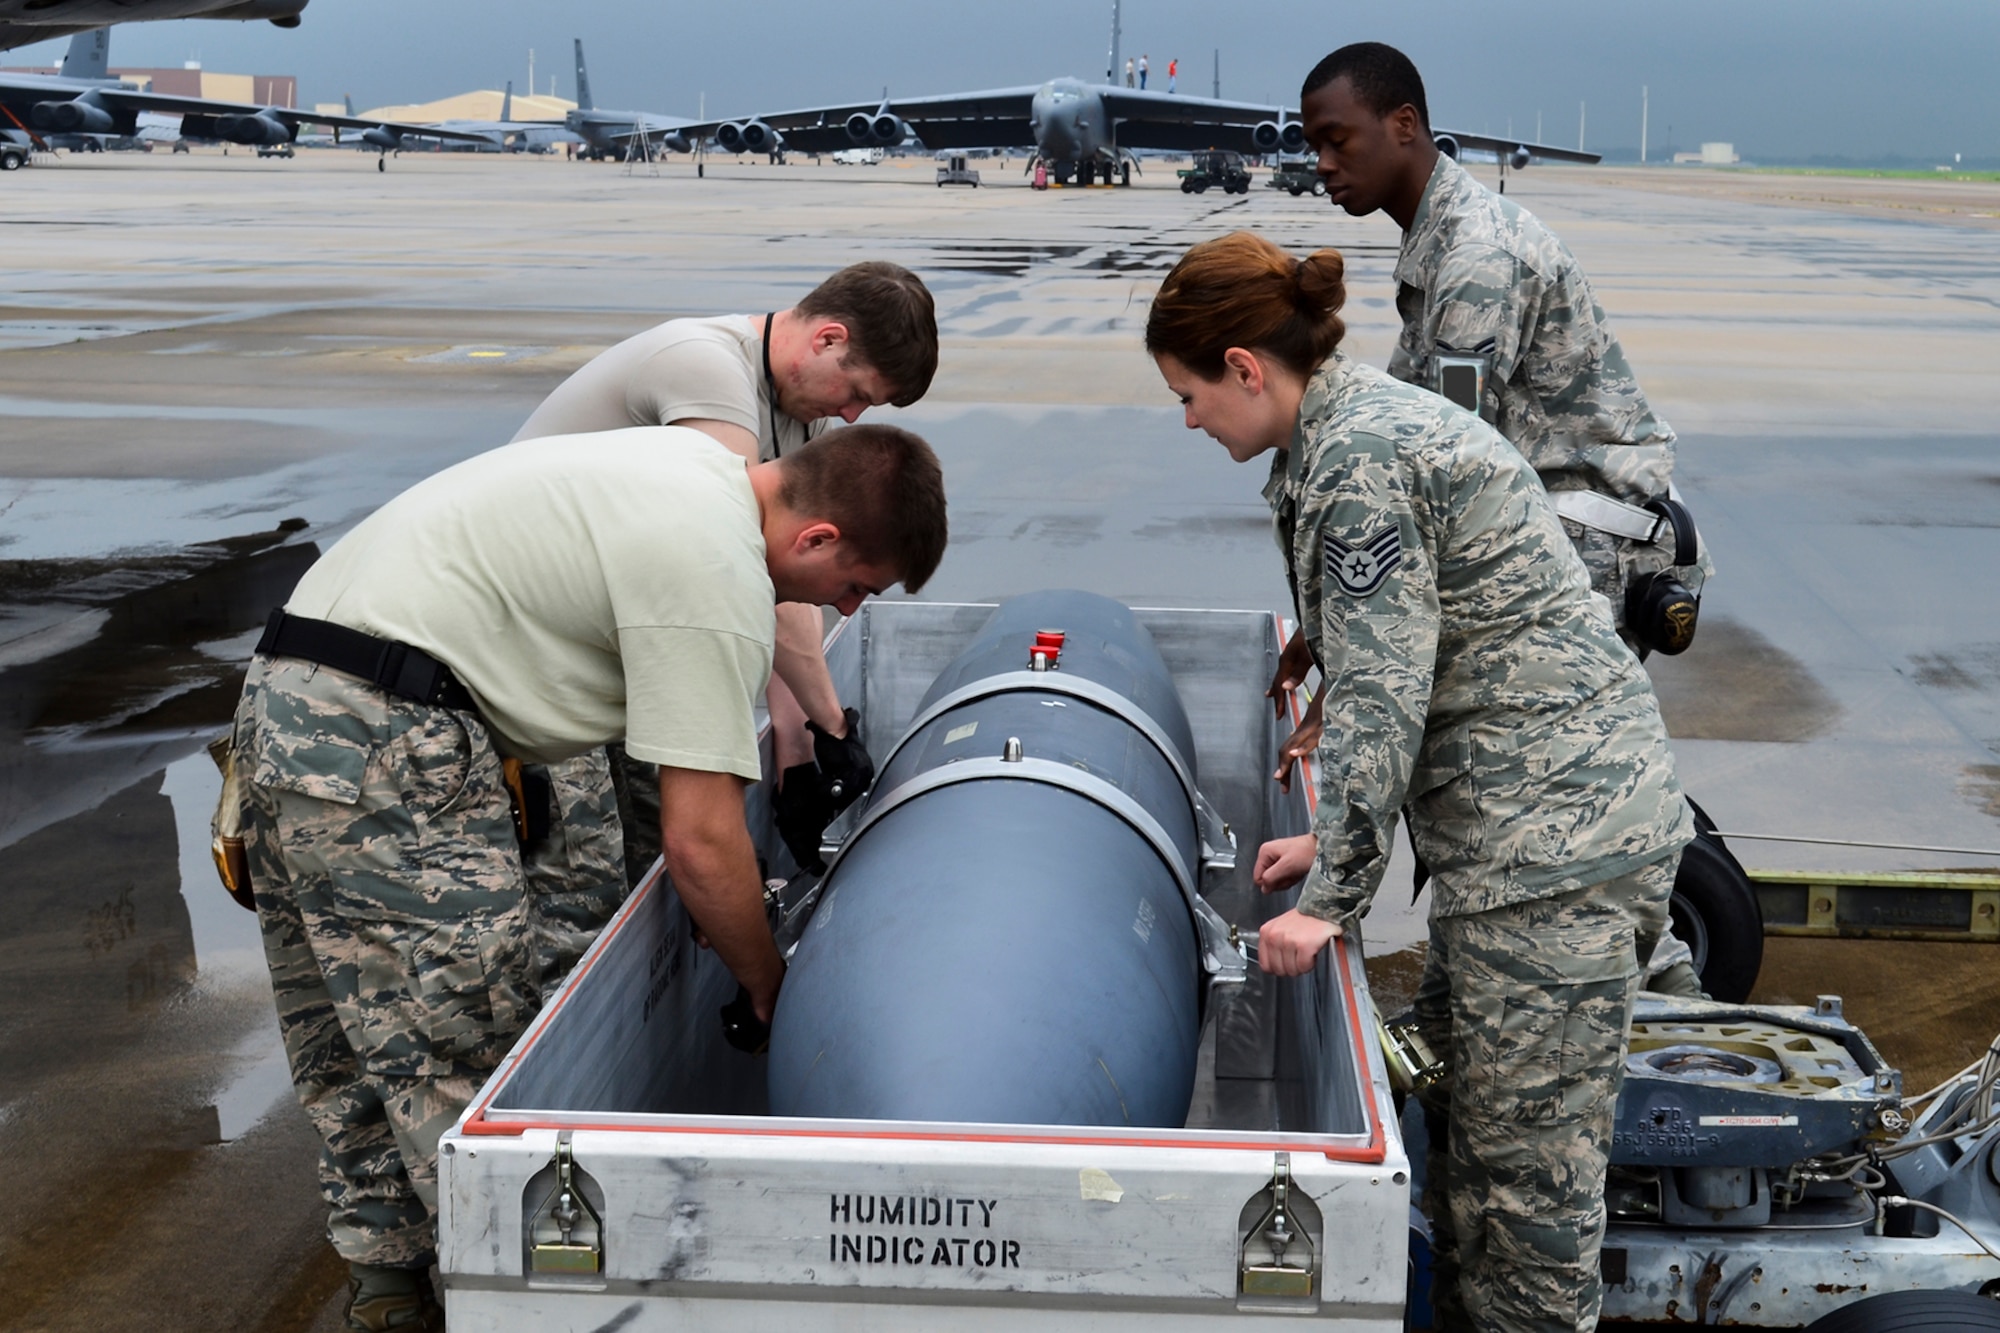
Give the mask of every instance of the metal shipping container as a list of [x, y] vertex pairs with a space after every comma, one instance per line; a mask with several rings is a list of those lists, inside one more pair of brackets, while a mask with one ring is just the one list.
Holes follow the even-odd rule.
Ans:
[[[1385, 1333], [1402, 1327], [1408, 1268], [1409, 1171], [1378, 1046], [1357, 938], [1336, 942], [1307, 977], [1275, 982], [1230, 953], [1207, 997], [1193, 1106], [1185, 1127], [1161, 1129], [785, 1119], [767, 1114], [763, 1061], [726, 1045], [717, 1015], [737, 986], [713, 955], [697, 947], [673, 888], [656, 866], [442, 1144], [440, 1261], [453, 1333], [513, 1329], [1092, 1329], [1288, 1326], [1304, 1315]], [[1174, 676], [1194, 728], [1207, 834], [1201, 896], [1246, 933], [1291, 902], [1260, 897], [1248, 877], [1259, 842], [1308, 829], [1313, 783], [1283, 793], [1269, 780], [1277, 745], [1293, 726], [1262, 697], [1287, 626], [1258, 611], [1139, 611]], [[861, 707], [863, 735], [878, 756], [905, 731], [928, 684], [983, 624], [993, 607], [875, 600], [833, 633], [827, 655], [842, 696]], [[796, 874], [769, 896], [784, 939], [809, 919], [816, 880]], [[748, 798], [760, 854], [775, 877], [790, 869], [760, 786]]]

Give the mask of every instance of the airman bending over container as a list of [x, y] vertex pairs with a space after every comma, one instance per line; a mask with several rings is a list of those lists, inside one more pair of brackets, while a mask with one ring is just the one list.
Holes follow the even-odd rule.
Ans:
[[[937, 369], [938, 345], [933, 299], [918, 276], [893, 263], [875, 261], [848, 266], [825, 280], [790, 309], [760, 316], [670, 319], [605, 351], [572, 375], [539, 406], [514, 437], [519, 440], [611, 430], [640, 425], [681, 425], [707, 433], [751, 462], [778, 460], [817, 436], [835, 419], [851, 423], [872, 405], [908, 406], [924, 396]], [[786, 842], [802, 865], [815, 863], [820, 834], [843, 802], [859, 796], [872, 776], [872, 765], [824, 666], [819, 609], [798, 604], [779, 607], [775, 672], [767, 693], [780, 786], [777, 807]], [[654, 860], [657, 811], [650, 805], [651, 770], [613, 758], [624, 799], [626, 872], [636, 880]], [[596, 797], [563, 806], [568, 844], [588, 847], [611, 805], [594, 756], [584, 756], [553, 778]], [[565, 851], [554, 839], [539, 860], [560, 863]], [[568, 877], [588, 883], [589, 869], [571, 862]], [[555, 863], [549, 877], [561, 879], [566, 868]]]
[[895, 581], [919, 589], [940, 561], [947, 535], [940, 469], [925, 442], [889, 426], [834, 430], [778, 461], [750, 465], [697, 430], [655, 427], [516, 443], [466, 461], [413, 487], [355, 527], [310, 569], [257, 646], [233, 727], [234, 763], [248, 783], [248, 864], [295, 1090], [323, 1140], [320, 1176], [334, 1247], [354, 1270], [350, 1329], [442, 1329], [426, 1276], [434, 1255], [438, 1142], [526, 1026], [555, 982], [537, 948], [547, 904], [529, 882], [509, 798], [509, 762], [557, 764], [617, 740], [657, 769], [664, 855], [682, 902], [767, 1023], [784, 973], [764, 915], [762, 879], [744, 818], [744, 786], [761, 775], [753, 706], [771, 671], [776, 602], [834, 606], [845, 614]]
[[1279, 975], [1309, 971], [1326, 943], [1365, 914], [1385, 870], [1399, 811], [1434, 879], [1430, 970], [1445, 981], [1440, 1025], [1424, 1035], [1450, 1056], [1451, 1133], [1428, 1159], [1437, 1257], [1433, 1293], [1447, 1330], [1588, 1330], [1596, 1322], [1607, 1154], [1637, 973], [1664, 929], [1678, 851], [1693, 833], [1648, 678], [1591, 594], [1589, 576], [1533, 470], [1517, 449], [1468, 411], [1340, 355], [1343, 260], [1328, 249], [1299, 262], [1260, 237], [1239, 233], [1193, 247], [1166, 278], [1150, 312], [1145, 340], [1192, 428], [1205, 429], [1240, 463], [1275, 451], [1267, 490], [1307, 639], [1324, 670], [1325, 723], [1313, 833], [1260, 848], [1255, 875], [1267, 893], [1303, 883], [1297, 906], [1261, 928], [1260, 965]]

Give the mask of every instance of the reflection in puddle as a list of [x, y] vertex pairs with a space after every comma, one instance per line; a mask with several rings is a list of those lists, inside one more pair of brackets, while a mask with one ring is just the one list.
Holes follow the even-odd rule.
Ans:
[[0, 845], [90, 807], [143, 774], [194, 750], [226, 722], [234, 709], [241, 659], [223, 659], [215, 649], [254, 631], [318, 555], [315, 546], [290, 543], [304, 521], [291, 519], [276, 529], [194, 546], [168, 554], [119, 560], [0, 560], [0, 653]]
[[240, 1072], [214, 1099], [217, 1141], [224, 1143], [234, 1142], [262, 1122], [271, 1110], [294, 1092], [288, 1062], [274, 1020], [269, 1026], [249, 1034], [230, 1056]]

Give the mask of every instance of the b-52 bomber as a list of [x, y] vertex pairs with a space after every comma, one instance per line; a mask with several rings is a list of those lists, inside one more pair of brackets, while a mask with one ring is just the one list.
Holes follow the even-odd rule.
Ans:
[[[919, 143], [930, 150], [1029, 149], [1057, 184], [1130, 184], [1137, 149], [1184, 151], [1219, 149], [1258, 154], [1305, 152], [1305, 134], [1295, 109], [1188, 96], [1062, 77], [1035, 86], [828, 106], [685, 125], [677, 132], [681, 140], [711, 139], [726, 152], [776, 153], [787, 149], [816, 154], [858, 147], [890, 147]], [[1439, 149], [1456, 158], [1464, 150], [1494, 152], [1504, 164], [1519, 169], [1538, 159], [1597, 163], [1599, 155], [1524, 141], [1438, 129], [1433, 132]], [[1114, 4], [1110, 71], [1119, 69], [1117, 8]]]
[[490, 143], [489, 134], [335, 115], [314, 111], [143, 92], [110, 76], [108, 66], [109, 29], [96, 29], [75, 36], [58, 75], [0, 74], [0, 141], [46, 147], [46, 136], [81, 135], [128, 136], [138, 133], [138, 116], [144, 112], [180, 116], [182, 136], [264, 148], [288, 147], [297, 141], [301, 125], [317, 124], [361, 130], [360, 139], [385, 154], [410, 136]]

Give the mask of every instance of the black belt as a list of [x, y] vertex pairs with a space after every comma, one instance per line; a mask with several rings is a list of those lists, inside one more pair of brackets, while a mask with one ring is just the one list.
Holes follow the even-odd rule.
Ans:
[[376, 637], [337, 623], [294, 616], [279, 608], [273, 610], [254, 652], [261, 656], [294, 658], [316, 663], [360, 678], [392, 694], [429, 705], [476, 712], [478, 706], [447, 665], [417, 647]]

